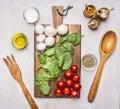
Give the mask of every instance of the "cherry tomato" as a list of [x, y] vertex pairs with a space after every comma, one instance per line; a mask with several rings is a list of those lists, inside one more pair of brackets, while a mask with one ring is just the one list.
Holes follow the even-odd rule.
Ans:
[[63, 89], [65, 86], [65, 81], [61, 80], [57, 82], [57, 87], [61, 89]]
[[66, 86], [63, 90], [63, 92], [65, 96], [69, 96], [71, 92], [71, 89], [67, 87]]
[[79, 96], [79, 92], [75, 90], [72, 90], [71, 93], [71, 97], [73, 98], [77, 98]]
[[58, 89], [58, 87], [55, 91], [55, 95], [58, 97], [62, 97], [63, 96], [63, 92], [62, 89]]
[[68, 87], [72, 87], [73, 85], [73, 81], [71, 80], [66, 80], [66, 86]]
[[73, 86], [74, 90], [79, 91], [81, 88], [81, 84], [79, 83], [75, 83]]
[[73, 72], [72, 74], [71, 70], [68, 70], [64, 72], [64, 77], [67, 79], [71, 79], [73, 76]]
[[71, 65], [71, 67], [70, 68], [73, 73], [78, 73], [78, 66], [76, 65]]
[[72, 80], [74, 81], [72, 82], [78, 83], [80, 80], [80, 75], [78, 74], [74, 74]]

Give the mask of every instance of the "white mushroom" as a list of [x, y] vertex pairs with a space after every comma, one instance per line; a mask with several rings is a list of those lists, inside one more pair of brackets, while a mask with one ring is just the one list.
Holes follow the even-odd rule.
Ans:
[[41, 43], [45, 41], [46, 37], [44, 34], [41, 34], [36, 37], [36, 41]]
[[67, 25], [62, 24], [58, 26], [57, 29], [57, 30], [60, 35], [64, 35], [68, 33], [68, 29], [69, 30]]
[[43, 34], [44, 30], [44, 29], [43, 25], [36, 24], [34, 30], [36, 34]]
[[46, 49], [46, 47], [45, 43], [38, 43], [36, 47], [38, 51], [42, 51]]
[[57, 30], [52, 26], [47, 26], [45, 29], [45, 34], [48, 36], [55, 36], [57, 34]]
[[46, 46], [49, 46], [50, 47], [54, 45], [55, 43], [55, 38], [51, 36], [50, 36], [46, 38], [45, 42]]

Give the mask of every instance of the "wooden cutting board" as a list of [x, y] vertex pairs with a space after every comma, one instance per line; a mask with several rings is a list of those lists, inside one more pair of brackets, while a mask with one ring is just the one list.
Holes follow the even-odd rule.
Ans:
[[[56, 84], [58, 80], [64, 80], [63, 74], [63, 72], [59, 78], [58, 76], [58, 79], [54, 81], [50, 81], [49, 84], [51, 87], [51, 94], [50, 92], [49, 96], [44, 96], [44, 95], [40, 93], [40, 91], [38, 87], [34, 86], [34, 96], [37, 98], [58, 98], [54, 95], [54, 91], [56, 88]], [[52, 7], [53, 17], [53, 23], [55, 27], [55, 29], [58, 25], [62, 24], [62, 16], [61, 16], [57, 13], [56, 9], [60, 9], [59, 10], [62, 14], [63, 10], [63, 7], [61, 6], [54, 6]], [[79, 45], [74, 47], [73, 63], [74, 64], [78, 65], [79, 69], [79, 74], [81, 71], [80, 72], [81, 66], [81, 59], [80, 61], [81, 57], [81, 42]], [[37, 44], [36, 40], [36, 36], [38, 35], [34, 34], [34, 69], [38, 66], [40, 65], [40, 63], [38, 59], [38, 55], [39, 53], [36, 49], [36, 42]], [[81, 34], [81, 27], [80, 25], [68, 24], [69, 30], [69, 34], [71, 33], [78, 32], [78, 30]], [[34, 70], [34, 76], [35, 76], [43, 69], [40, 69], [36, 71]], [[59, 37], [61, 36], [57, 35], [56, 38], [56, 44], [60, 43], [59, 42]], [[44, 26], [48, 26], [50, 24], [43, 24]], [[63, 98], [65, 97], [64, 95]]]

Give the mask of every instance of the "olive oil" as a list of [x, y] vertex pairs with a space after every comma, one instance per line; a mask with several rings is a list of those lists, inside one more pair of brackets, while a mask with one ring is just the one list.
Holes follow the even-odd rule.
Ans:
[[14, 47], [18, 49], [22, 49], [26, 47], [27, 43], [27, 38], [25, 34], [21, 33], [17, 33], [15, 34], [14, 34], [11, 41]]

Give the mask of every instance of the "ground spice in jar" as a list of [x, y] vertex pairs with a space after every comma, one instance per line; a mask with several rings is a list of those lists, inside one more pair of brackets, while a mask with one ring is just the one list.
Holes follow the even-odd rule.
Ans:
[[86, 5], [86, 7], [84, 11], [84, 16], [87, 17], [92, 17], [94, 15], [96, 8], [92, 5]]
[[85, 55], [82, 59], [82, 64], [84, 67], [84, 68], [88, 69], [92, 69], [96, 64], [96, 60], [95, 56], [91, 55], [92, 54], [89, 54]]

